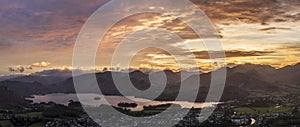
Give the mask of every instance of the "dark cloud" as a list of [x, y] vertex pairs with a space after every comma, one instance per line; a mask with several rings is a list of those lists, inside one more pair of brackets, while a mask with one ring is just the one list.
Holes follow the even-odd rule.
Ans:
[[294, 45], [296, 46], [282, 46], [275, 49], [278, 50], [282, 50], [286, 51], [286, 50], [290, 51], [294, 51], [299, 52], [300, 50], [300, 46]]
[[[68, 48], [72, 49], [76, 39], [76, 37], [82, 26], [87, 19], [94, 11], [109, 0], [25, 0], [0, 0], [0, 50], [6, 54], [10, 53], [9, 47], [19, 46], [21, 50], [15, 50], [20, 52], [27, 51], [42, 54], [35, 50], [48, 51], [41, 57], [50, 57], [54, 59], [58, 59], [62, 56], [66, 54]], [[252, 23], [260, 23], [264, 25], [270, 24], [274, 22], [293, 22], [300, 21], [300, 14], [298, 9], [300, 6], [300, 0], [191, 0], [203, 10], [214, 23], [220, 23], [230, 25], [231, 22]], [[166, 18], [167, 16], [155, 14], [140, 14], [125, 19], [120, 23], [108, 32], [107, 40], [117, 42], [130, 33], [137, 27], [147, 25], [153, 27], [164, 28], [171, 31], [176, 34], [180, 35], [184, 39], [192, 39], [199, 38], [198, 35], [178, 19]], [[258, 51], [226, 51], [227, 57], [236, 57], [259, 56], [272, 54], [272, 52]], [[290, 28], [272, 27], [261, 29], [261, 31], [284, 30], [290, 30]], [[194, 52], [200, 58], [208, 58], [208, 52]], [[108, 43], [108, 45], [104, 45], [104, 51], [113, 49], [113, 43]], [[285, 47], [288, 49], [299, 51], [298, 47]], [[14, 67], [10, 67], [9, 71], [21, 71]], [[161, 52], [154, 52], [154, 53], [167, 55], [169, 53]], [[33, 65], [25, 66], [25, 69], [32, 69]], [[52, 55], [56, 53], [65, 53], [60, 56]], [[144, 60], [151, 57], [144, 55]], [[221, 36], [218, 32], [214, 35]], [[154, 22], [150, 23], [156, 20], [160, 23]], [[61, 52], [54, 52], [56, 50]], [[10, 63], [4, 65], [10, 65]], [[59, 61], [68, 61], [62, 60]]]
[[25, 71], [25, 68], [22, 66], [20, 66], [19, 70], [21, 73]]
[[18, 72], [22, 73], [26, 70], [25, 69], [23, 66], [19, 65], [18, 66], [12, 67], [8, 67], [8, 71], [11, 72]]
[[[145, 50], [142, 50], [144, 51], [138, 53], [134, 58], [134, 59], [141, 60], [150, 60], [155, 58], [155, 56], [164, 56], [162, 57], [156, 57], [157, 60], [158, 59], [162, 59], [169, 60], [174, 59], [172, 55], [184, 56], [187, 57], [194, 54], [197, 59], [211, 59], [209, 55], [210, 54], [215, 58], [222, 58], [223, 56], [223, 51], [201, 51], [191, 52], [187, 50], [182, 50], [178, 52], [175, 52], [175, 54], [170, 54], [169, 52], [156, 48], [149, 48]], [[242, 57], [261, 56], [265, 56], [270, 55], [277, 52], [273, 51], [251, 51], [233, 50], [225, 50], [224, 53], [225, 51], [226, 58], [235, 57]], [[296, 48], [294, 47], [289, 47], [292, 48]], [[300, 50], [300, 47], [298, 47], [299, 48]]]
[[[50, 51], [68, 46], [73, 46], [77, 35], [86, 19], [98, 8], [108, 1], [108, 0], [58, 0], [50, 0], [46, 1], [36, 0], [16, 1], [6, 0], [1, 0], [0, 5], [0, 39], [1, 37], [0, 47], [8, 47], [21, 42], [25, 42], [29, 45], [35, 45]], [[272, 22], [299, 21], [300, 14], [287, 13], [300, 6], [300, 2], [292, 0], [224, 0], [220, 1], [214, 0], [191, 0], [196, 4], [216, 23], [223, 23], [227, 21], [240, 21], [248, 23], [259, 23], [266, 24]], [[170, 30], [186, 39], [193, 39], [198, 37], [192, 30], [177, 19], [165, 19], [163, 24], [166, 29]], [[143, 25], [143, 22], [138, 22], [142, 20], [151, 21], [149, 20], [166, 16], [151, 15], [147, 14], [142, 14], [140, 15], [135, 15], [134, 17], [126, 19], [122, 25], [131, 26]], [[112, 32], [120, 31], [120, 27], [116, 27]], [[150, 26], [156, 26], [157, 22], [152, 24], [147, 24]], [[222, 37], [218, 32], [216, 35]], [[122, 35], [117, 35], [120, 39]]]
[[[82, 0], [51, 0], [47, 1], [35, 0], [20, 1], [2, 0], [0, 4], [0, 26], [2, 29], [0, 30], [1, 40], [7, 40], [10, 44], [10, 41], [21, 42], [34, 43], [34, 45], [45, 45], [41, 47], [52, 51], [53, 49], [73, 45], [77, 35], [82, 25], [86, 20], [95, 10], [108, 1], [109, 0], [88, 0], [90, 1]], [[290, 21], [299, 21], [300, 13], [296, 14], [291, 14], [287, 12], [293, 11], [291, 7], [297, 8], [300, 2], [289, 0], [285, 1], [277, 0], [225, 0], [221, 1], [211, 0], [193, 0], [193, 2], [199, 6], [214, 22], [239, 21], [250, 23], [262, 23]], [[182, 24], [178, 19], [168, 20], [167, 19], [163, 21], [166, 28], [175, 31], [176, 34], [180, 34], [184, 38], [198, 38], [198, 36], [188, 27], [177, 24]], [[144, 25], [136, 20], [145, 20], [154, 19], [157, 15], [150, 16], [146, 14], [147, 15], [140, 15], [125, 21], [126, 25], [130, 27], [130, 24], [139, 25]], [[0, 46], [11, 46], [7, 44], [0, 44]], [[158, 24], [149, 24], [147, 25], [154, 26]], [[183, 28], [175, 30], [178, 26]], [[221, 36], [217, 32], [216, 35]]]
[[45, 1], [35, 0], [21, 1], [1, 0], [0, 5], [0, 39], [1, 37], [0, 47], [7, 47], [17, 45], [21, 42], [26, 42], [25, 46], [26, 45], [34, 45], [44, 49], [45, 50], [53, 50], [57, 48], [61, 48], [72, 45], [75, 41], [77, 35], [82, 25], [89, 16], [99, 7], [104, 4], [108, 0], [88, 0], [90, 1], [80, 0], [75, 1], [73, 0], [53, 0]]
[[104, 72], [108, 71], [108, 68], [106, 67], [102, 69], [102, 72]]
[[225, 51], [226, 57], [240, 57], [255, 56], [262, 56], [269, 55], [273, 53], [275, 53], [275, 51], [244, 51], [232, 50], [230, 51]]
[[200, 8], [203, 9], [212, 20], [217, 22], [232, 21], [241, 21], [247, 23], [256, 23], [267, 24], [271, 22], [298, 21], [300, 16], [299, 17], [299, 13], [297, 14], [292, 14], [287, 12], [292, 12], [300, 6], [300, 2], [296, 0], [224, 0], [220, 1], [216, 0], [192, 0], [195, 4], [199, 5]]
[[31, 66], [28, 66], [25, 68], [30, 70], [34, 68]]
[[18, 71], [12, 67], [8, 67], [9, 72], [13, 72]]
[[[226, 58], [235, 57], [243, 57], [258, 56], [262, 56], [269, 55], [276, 52], [272, 51], [248, 51], [232, 50], [228, 50], [226, 51], [225, 52]], [[196, 58], [201, 59], [210, 59], [209, 53], [210, 54], [212, 54], [217, 57], [214, 58], [218, 58], [218, 55], [221, 54], [222, 54], [222, 52], [214, 51], [199, 51], [197, 52], [193, 52], [193, 54], [194, 54]], [[221, 58], [220, 56], [219, 58]]]
[[277, 27], [270, 27], [261, 29], [259, 30], [263, 31], [276, 30], [291, 30], [291, 28]]

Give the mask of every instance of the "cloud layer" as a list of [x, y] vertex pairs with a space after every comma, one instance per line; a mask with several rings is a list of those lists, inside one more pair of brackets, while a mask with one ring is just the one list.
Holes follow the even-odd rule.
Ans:
[[[7, 0], [0, 0], [0, 53], [4, 60], [0, 61], [0, 73], [6, 72], [8, 67], [9, 72], [24, 72], [27, 70], [42, 69], [52, 66], [70, 66], [72, 62], [72, 53], [74, 44], [77, 36], [82, 26], [90, 15], [98, 8], [110, 0], [50, 0], [46, 1], [36, 0], [17, 1]], [[213, 35], [222, 37], [223, 45], [229, 62], [234, 63], [243, 63], [250, 62], [260, 64], [269, 64], [277, 67], [300, 62], [299, 44], [300, 2], [296, 0], [224, 0], [220, 1], [212, 0], [192, 0], [192, 2], [199, 6], [208, 16], [212, 20], [218, 32]], [[140, 14], [125, 18], [108, 31], [99, 50], [100, 51], [97, 59], [105, 65], [109, 65], [109, 59], [119, 42], [134, 31], [141, 30], [147, 28], [162, 28], [180, 36], [184, 39], [184, 42], [174, 42], [169, 34], [163, 34], [153, 33], [151, 35], [162, 38], [161, 44], [176, 47], [182, 50], [178, 53], [184, 56], [186, 52], [193, 52], [199, 60], [199, 64], [209, 63], [208, 59], [207, 50], [199, 44], [189, 42], [200, 38], [186, 24], [175, 17], [153, 13]], [[162, 63], [167, 67], [174, 66], [174, 59], [164, 52], [155, 50], [148, 50], [136, 56], [136, 66], [152, 67]], [[196, 47], [191, 51], [187, 51], [182, 45], [187, 44]], [[192, 11], [181, 15], [193, 15]], [[106, 18], [110, 18], [113, 14], [108, 13]], [[47, 61], [34, 63], [42, 60], [47, 60]], [[46, 62], [53, 61], [53, 64]], [[144, 38], [142, 36], [136, 40]], [[96, 28], [92, 30], [102, 29]]]
[[31, 65], [24, 65], [10, 66], [8, 67], [8, 71], [11, 72], [18, 72], [22, 73], [26, 71], [24, 70], [31, 70], [35, 68], [43, 68], [47, 67], [52, 63], [45, 61], [47, 62], [43, 61], [41, 62], [32, 63]]

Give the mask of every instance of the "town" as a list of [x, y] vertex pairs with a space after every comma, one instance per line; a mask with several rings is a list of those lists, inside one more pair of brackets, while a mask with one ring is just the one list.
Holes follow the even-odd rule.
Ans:
[[[295, 95], [279, 96], [250, 97], [244, 100], [237, 100], [229, 101], [216, 105], [214, 112], [203, 122], [198, 122], [205, 117], [201, 113], [202, 109], [193, 108], [181, 119], [179, 119], [181, 112], [170, 112], [170, 115], [166, 117], [176, 124], [173, 125], [176, 127], [191, 127], [230, 126], [283, 126], [300, 125], [300, 105], [296, 100], [299, 98]], [[102, 123], [101, 119], [91, 119], [84, 111], [79, 102], [70, 101], [68, 106], [52, 103], [54, 102], [34, 104], [29, 104], [23, 107], [12, 107], [0, 110], [0, 123], [1, 127], [18, 126], [24, 126], [33, 127], [37, 126], [54, 127], [101, 127], [98, 123]], [[165, 123], [164, 119], [156, 120], [152, 120], [151, 116], [159, 115], [163, 111], [168, 108], [171, 104], [151, 106], [144, 106], [143, 111], [132, 111], [129, 109], [138, 105], [132, 103], [120, 102], [118, 106], [114, 108], [118, 111], [123, 113], [129, 116], [140, 117], [150, 116], [148, 121], [144, 121], [145, 126], [151, 126], [164, 125]], [[108, 118], [114, 116], [109, 112], [101, 112], [100, 114]], [[127, 126], [125, 121], [134, 121], [134, 119], [124, 118], [124, 127], [133, 125], [130, 122]], [[176, 106], [176, 108], [181, 108], [180, 106]]]

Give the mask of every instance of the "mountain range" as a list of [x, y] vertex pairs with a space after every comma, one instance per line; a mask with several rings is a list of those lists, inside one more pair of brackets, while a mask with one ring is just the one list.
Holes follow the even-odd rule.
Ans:
[[[186, 87], [189, 91], [194, 92], [199, 89], [197, 97], [198, 102], [204, 101], [210, 88], [211, 76], [211, 72], [198, 74], [182, 71], [183, 79], [181, 79], [181, 72], [173, 72], [169, 70], [165, 70], [160, 72], [147, 73], [137, 70], [131, 72], [101, 72], [94, 74], [89, 73], [78, 76], [77, 78], [84, 83], [78, 87], [83, 88], [89, 88], [89, 90], [85, 92], [99, 93], [96, 88], [89, 79], [89, 75], [96, 75], [98, 85], [104, 95], [122, 95], [117, 88], [113, 79], [112, 74], [117, 78], [119, 82], [126, 84], [126, 75], [129, 73], [130, 81], [138, 90], [147, 90], [152, 85], [163, 85], [164, 79], [166, 82], [166, 86], [164, 90], [155, 100], [173, 100], [177, 97], [180, 87]], [[279, 92], [285, 91], [292, 92], [288, 90], [300, 91], [300, 63], [292, 66], [288, 66], [278, 69], [272, 67], [267, 65], [261, 65], [249, 64], [239, 65], [232, 68], [227, 68], [227, 74], [225, 88], [222, 98], [222, 101], [243, 99], [254, 91]], [[51, 70], [41, 72], [23, 76], [15, 77], [0, 82], [0, 93], [10, 93], [19, 98], [37, 94], [60, 93], [76, 93], [73, 82], [73, 78], [70, 71]], [[134, 96], [146, 98], [150, 98], [147, 95], [131, 93], [129, 88], [127, 96]], [[200, 88], [193, 82], [200, 77]], [[1, 103], [10, 94], [0, 97]], [[190, 101], [188, 97], [181, 100]], [[162, 74], [165, 74], [166, 79], [163, 78]], [[149, 79], [149, 75], [151, 80], [151, 83]]]

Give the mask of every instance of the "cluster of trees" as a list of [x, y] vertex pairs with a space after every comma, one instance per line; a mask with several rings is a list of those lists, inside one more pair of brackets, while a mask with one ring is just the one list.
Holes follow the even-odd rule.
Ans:
[[117, 106], [119, 107], [126, 108], [124, 109], [129, 108], [136, 108], [138, 105], [136, 103], [132, 103], [120, 102], [120, 104], [119, 102]]
[[170, 107], [172, 105], [176, 108], [181, 108], [181, 106], [177, 104], [173, 104], [169, 103], [171, 104], [164, 104], [156, 105], [152, 106], [152, 105], [142, 107], [145, 109], [143, 110], [153, 110], [162, 109], [166, 109]]
[[81, 103], [76, 101], [70, 100], [68, 106], [69, 107], [82, 107], [82, 104]]
[[12, 124], [16, 126], [28, 126], [35, 123], [44, 121], [40, 118], [38, 117], [17, 117], [13, 116], [11, 119]]
[[43, 116], [53, 118], [63, 118], [67, 117], [80, 118], [80, 117], [83, 113], [82, 110], [78, 109], [78, 110], [70, 108], [71, 107], [67, 107], [62, 105], [54, 105], [49, 108], [45, 109], [43, 112]]

